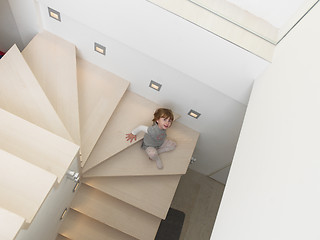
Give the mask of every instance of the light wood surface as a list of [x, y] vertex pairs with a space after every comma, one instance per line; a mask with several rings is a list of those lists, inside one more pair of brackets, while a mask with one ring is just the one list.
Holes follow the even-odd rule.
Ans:
[[[150, 101], [127, 90], [122, 99], [113, 114], [111, 118], [100, 137], [91, 154], [86, 164], [83, 169], [83, 173], [112, 156], [131, 145], [125, 138], [127, 133], [129, 133], [135, 128], [140, 125], [146, 125], [148, 126], [152, 124], [153, 113], [160, 106]], [[139, 133], [137, 137], [137, 141], [138, 140], [143, 138], [143, 133]]]
[[70, 240], [70, 239], [59, 234], [58, 235], [56, 239], [57, 240]]
[[136, 239], [108, 226], [95, 220], [75, 211], [70, 209], [66, 217], [63, 221], [63, 223], [60, 230], [60, 234], [68, 238], [78, 240], [134, 240]]
[[82, 182], [86, 184], [110, 195], [131, 205], [143, 210], [160, 218], [165, 219], [181, 176], [179, 175], [170, 175], [168, 176], [164, 176], [120, 177], [110, 177], [88, 178], [84, 178]]
[[76, 144], [80, 145], [80, 127], [79, 120], [78, 95], [76, 61], [76, 50], [75, 45], [68, 42], [46, 31], [36, 35], [22, 52], [25, 59], [57, 113], [60, 118], [69, 132], [72, 138]]
[[115, 155], [96, 167], [90, 170], [83, 175], [86, 177], [111, 176], [129, 176], [156, 175], [185, 174], [188, 166], [199, 135], [199, 133], [189, 128], [178, 122], [175, 122], [170, 129], [167, 130], [168, 138], [174, 140], [177, 144], [176, 150], [160, 154], [160, 157], [165, 168], [159, 170], [156, 166], [155, 162], [149, 159], [144, 150], [141, 149], [141, 143], [140, 141]]
[[54, 175], [13, 155], [6, 152], [0, 149], [0, 190], [1, 194], [0, 199], [0, 207], [8, 210], [26, 219], [26, 223], [31, 223], [36, 214], [56, 181], [57, 177]]
[[107, 225], [136, 238], [143, 240], [147, 240], [154, 239], [160, 223], [161, 219], [132, 206], [93, 188], [87, 185], [83, 184], [78, 191], [76, 196], [71, 205], [72, 209], [73, 209], [99, 221]]
[[[126, 92], [118, 105], [108, 123], [91, 153], [87, 162], [82, 171], [85, 172], [126, 148], [134, 143], [127, 142], [125, 138], [127, 133], [129, 133], [135, 128], [140, 125], [144, 125], [148, 126], [152, 125], [153, 115], [156, 109], [160, 107], [159, 105], [149, 100], [130, 91], [126, 91]], [[143, 138], [144, 133], [139, 133], [137, 136], [137, 141]], [[178, 114], [174, 113], [175, 120], [180, 117]]]
[[20, 117], [54, 133], [71, 141], [72, 139], [47, 97], [22, 56], [16, 45], [14, 45], [5, 55], [0, 62], [0, 107]]
[[73, 160], [77, 155], [79, 150], [79, 146], [52, 133], [18, 117], [4, 110], [0, 109], [0, 117], [1, 121], [0, 128], [0, 148], [50, 172], [58, 177], [58, 182], [60, 182]]
[[128, 86], [129, 82], [98, 67], [82, 59], [78, 58], [77, 61], [77, 68], [79, 96], [80, 131], [81, 135], [81, 144], [82, 166], [84, 165], [96, 143], [117, 105], [122, 97]]
[[14, 240], [17, 234], [21, 228], [24, 222], [24, 218], [9, 211], [0, 207], [0, 239], [3, 240]]

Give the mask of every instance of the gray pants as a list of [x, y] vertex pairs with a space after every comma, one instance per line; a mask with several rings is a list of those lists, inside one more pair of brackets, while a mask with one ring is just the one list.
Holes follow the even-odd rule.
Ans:
[[159, 157], [159, 154], [170, 151], [174, 150], [176, 148], [176, 144], [174, 141], [167, 139], [166, 139], [162, 145], [158, 148], [145, 146], [146, 145], [142, 144], [142, 148], [145, 149], [146, 152], [150, 159], [156, 161], [157, 167], [160, 169], [164, 168], [161, 160]]

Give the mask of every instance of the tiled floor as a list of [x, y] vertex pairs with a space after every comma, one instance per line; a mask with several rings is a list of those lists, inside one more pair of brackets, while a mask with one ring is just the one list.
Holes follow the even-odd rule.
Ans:
[[224, 185], [208, 177], [189, 169], [185, 175], [181, 179], [172, 203], [171, 207], [179, 210], [185, 212], [185, 219], [181, 235], [179, 240], [209, 240], [220, 203], [224, 189]]

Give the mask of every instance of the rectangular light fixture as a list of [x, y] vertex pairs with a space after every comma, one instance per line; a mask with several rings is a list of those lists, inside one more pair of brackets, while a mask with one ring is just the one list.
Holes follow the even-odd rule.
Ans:
[[149, 86], [151, 88], [155, 90], [160, 91], [162, 85], [161, 84], [156, 82], [152, 80], [151, 79]]
[[95, 42], [94, 45], [94, 50], [99, 53], [103, 55], [106, 55], [106, 47], [102, 45]]
[[191, 109], [188, 113], [188, 115], [194, 118], [198, 119], [201, 114]]
[[49, 16], [55, 19], [56, 20], [60, 21], [61, 23], [61, 19], [60, 12], [57, 11], [49, 7], [48, 8]]

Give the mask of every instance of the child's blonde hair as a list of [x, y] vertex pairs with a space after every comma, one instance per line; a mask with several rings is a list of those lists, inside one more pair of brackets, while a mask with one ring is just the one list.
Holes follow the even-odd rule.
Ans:
[[168, 118], [172, 121], [174, 120], [174, 116], [172, 110], [164, 108], [160, 108], [155, 111], [153, 120], [152, 120], [154, 123], [158, 120], [163, 117], [164, 118]]

